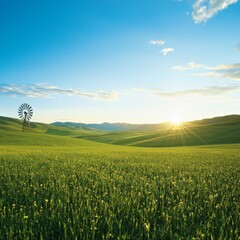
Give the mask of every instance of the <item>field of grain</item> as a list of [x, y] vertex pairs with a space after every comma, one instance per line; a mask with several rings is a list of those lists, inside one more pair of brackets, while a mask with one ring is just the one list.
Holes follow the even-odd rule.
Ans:
[[0, 154], [0, 239], [240, 239], [240, 156], [239, 145], [230, 145], [226, 147], [217, 146], [197, 148], [146, 149], [121, 147], [117, 148], [67, 149], [44, 147], [25, 147], [1, 146]]

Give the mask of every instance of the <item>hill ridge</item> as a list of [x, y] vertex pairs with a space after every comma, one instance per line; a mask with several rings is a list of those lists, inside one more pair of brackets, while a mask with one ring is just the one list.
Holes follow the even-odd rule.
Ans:
[[[68, 127], [73, 126], [78, 128], [79, 127], [87, 127], [99, 130], [108, 131], [113, 131], [134, 130], [146, 130], [153, 129], [157, 127], [158, 128], [169, 126], [170, 122], [154, 123], [148, 123], [136, 124], [121, 122], [112, 123], [108, 122], [98, 123], [90, 123], [90, 124], [78, 122], [68, 122], [70, 121], [65, 122], [61, 122], [57, 121], [58, 122], [51, 123], [51, 125], [58, 126], [66, 126]], [[205, 118], [200, 120], [186, 121], [182, 123], [184, 124], [214, 124], [233, 121], [240, 120], [240, 115], [236, 114], [230, 114], [232, 115], [218, 116], [210, 118]]]
[[[94, 142], [104, 143], [118, 145], [149, 147], [159, 147], [182, 146], [204, 145], [215, 144], [227, 144], [240, 143], [240, 115], [233, 114], [231, 115], [216, 117], [207, 119], [197, 120], [190, 122], [184, 122], [179, 127], [169, 123], [151, 124], [138, 124], [135, 129], [126, 130], [126, 128], [120, 130], [118, 129], [107, 131], [103, 129], [95, 129], [86, 124], [81, 126], [59, 126], [52, 124], [48, 124], [31, 122], [31, 128], [30, 132], [34, 134], [45, 134], [47, 139], [47, 135], [55, 135], [82, 140], [86, 140]], [[15, 136], [19, 133], [21, 136], [21, 121], [17, 119], [5, 117], [0, 117], [0, 136], [2, 137], [10, 135]], [[4, 141], [3, 139], [0, 143]]]

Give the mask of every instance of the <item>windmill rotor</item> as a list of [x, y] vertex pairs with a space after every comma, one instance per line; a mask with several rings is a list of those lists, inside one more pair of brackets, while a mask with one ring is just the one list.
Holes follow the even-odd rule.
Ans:
[[31, 106], [29, 104], [25, 103], [21, 105], [18, 110], [18, 115], [21, 120], [30, 121], [31, 117], [32, 119], [33, 114], [33, 110]]
[[33, 111], [32, 107], [28, 104], [26, 103], [22, 103], [24, 104], [21, 104], [18, 110], [18, 114], [19, 118], [23, 121], [22, 127], [22, 131], [29, 131], [27, 130], [31, 127], [30, 126], [29, 122], [33, 115]]

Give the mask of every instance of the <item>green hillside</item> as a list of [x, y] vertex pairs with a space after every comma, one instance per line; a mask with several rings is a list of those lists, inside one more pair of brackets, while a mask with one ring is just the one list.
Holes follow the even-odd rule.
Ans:
[[68, 127], [83, 128], [83, 127], [102, 131], [109, 131], [107, 132], [116, 131], [129, 131], [134, 130], [138, 131], [143, 130], [152, 130], [168, 128], [169, 126], [169, 122], [166, 122], [158, 124], [139, 124], [119, 123], [109, 123], [107, 122], [99, 124], [87, 124], [83, 123], [67, 122], [53, 122], [55, 123], [51, 123], [51, 125], [56, 126]]
[[[29, 133], [23, 133], [21, 130], [21, 121], [12, 118], [0, 117], [0, 132], [1, 136], [0, 140], [0, 144], [6, 144], [7, 141], [11, 144], [16, 144], [16, 139], [22, 138], [23, 142], [28, 145], [39, 145], [39, 141], [44, 143], [43, 145], [53, 144], [57, 145], [60, 140], [64, 145], [64, 141], [70, 142], [74, 145], [78, 145], [83, 140], [87, 140], [93, 142], [105, 143], [119, 145], [149, 147], [189, 146], [216, 144], [229, 144], [240, 143], [240, 115], [228, 115], [230, 116], [218, 117], [210, 119], [206, 119], [190, 122], [185, 122], [179, 126], [175, 126], [169, 123], [157, 124], [149, 124], [139, 125], [137, 130], [119, 131], [102, 131], [86, 127], [62, 126], [56, 126], [51, 124], [31, 123], [31, 128]], [[26, 139], [26, 134], [31, 135], [31, 138]]]
[[[68, 127], [56, 126], [49, 124], [45, 124], [41, 123], [31, 122], [30, 125], [30, 132], [33, 133], [43, 133], [56, 135], [69, 136], [76, 136], [80, 134], [89, 135], [93, 134], [94, 133], [96, 135], [98, 131], [97, 130], [85, 127], [72, 127], [74, 126]], [[8, 130], [12, 131], [21, 132], [22, 130], [22, 123], [20, 120], [12, 118], [4, 117], [0, 117], [0, 131], [3, 130]]]
[[78, 134], [83, 134], [87, 136], [94, 133], [96, 136], [97, 132], [90, 129], [78, 129], [71, 127], [56, 127], [51, 125], [39, 123], [31, 123], [31, 128], [29, 132], [22, 132], [22, 124], [19, 120], [11, 118], [4, 117], [0, 117], [0, 145], [28, 146], [50, 146], [58, 147], [56, 146], [69, 147], [67, 146], [76, 147], [97, 147], [105, 145], [103, 144], [94, 142], [75, 138], [74, 137], [80, 135]]
[[150, 128], [150, 130], [127, 131], [115, 132], [109, 132], [101, 134], [102, 135], [88, 136], [81, 135], [78, 137], [94, 141], [123, 145], [127, 145], [147, 147], [158, 147], [179, 146], [200, 145], [217, 144], [221, 144], [240, 143], [240, 115], [230, 115], [232, 116], [219, 117], [211, 119], [206, 119], [198, 121], [188, 122], [184, 123], [177, 127], [170, 124], [167, 126], [165, 123], [164, 128], [157, 128], [154, 130]]

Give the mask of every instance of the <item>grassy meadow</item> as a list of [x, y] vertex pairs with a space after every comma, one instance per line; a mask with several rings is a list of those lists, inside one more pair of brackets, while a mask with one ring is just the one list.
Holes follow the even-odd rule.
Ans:
[[3, 127], [0, 132], [0, 239], [240, 239], [240, 144], [213, 145], [186, 147], [155, 148], [120, 146], [94, 142], [77, 138], [72, 133], [67, 136], [52, 135], [36, 132], [23, 133], [19, 131], [12, 131]]

